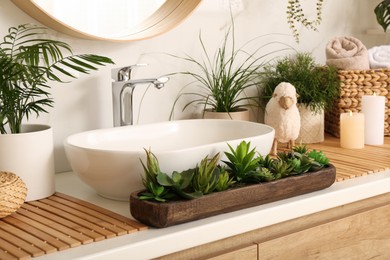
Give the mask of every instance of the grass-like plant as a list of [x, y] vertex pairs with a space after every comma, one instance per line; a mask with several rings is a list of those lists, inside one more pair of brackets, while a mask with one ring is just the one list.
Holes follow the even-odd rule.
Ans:
[[329, 108], [333, 106], [334, 102], [339, 96], [339, 86], [340, 88], [339, 78], [337, 72], [337, 68], [330, 66], [321, 66], [315, 63], [314, 57], [309, 53], [298, 53], [294, 56], [289, 56], [278, 60], [272, 64], [268, 64], [259, 75], [262, 80], [263, 91], [262, 96], [264, 102], [268, 102], [272, 95], [277, 85], [282, 82], [288, 82], [295, 86], [298, 96], [298, 103], [303, 104], [310, 108], [313, 111], [317, 112], [321, 110]]
[[[231, 27], [225, 34], [221, 45], [216, 51], [213, 56], [210, 56], [200, 33], [199, 40], [202, 52], [203, 60], [199, 60], [188, 55], [183, 56], [169, 55], [187, 62], [196, 69], [173, 74], [177, 74], [189, 76], [194, 80], [180, 91], [173, 105], [170, 118], [172, 118], [175, 107], [178, 101], [184, 96], [191, 96], [194, 98], [183, 106], [183, 111], [192, 104], [203, 105], [203, 111], [207, 109], [216, 112], [236, 112], [248, 107], [260, 105], [258, 100], [258, 89], [259, 83], [257, 75], [258, 71], [273, 58], [272, 55], [279, 52], [293, 49], [283, 42], [272, 42], [260, 44], [260, 46], [252, 52], [246, 50], [250, 42], [254, 41], [264, 36], [257, 37], [237, 48], [235, 40], [234, 22]], [[260, 53], [263, 49], [272, 44], [278, 44], [284, 47], [265, 53]], [[248, 94], [249, 89], [257, 90], [253, 95]], [[187, 88], [191, 88], [196, 86], [196, 90], [192, 90], [187, 92]]]
[[87, 73], [97, 69], [97, 65], [100, 66], [108, 64], [114, 64], [112, 60], [106, 57], [92, 54], [84, 54], [76, 55], [72, 53], [72, 49], [67, 43], [57, 40], [49, 39], [46, 34], [45, 28], [29, 24], [9, 28], [8, 33], [0, 44], [0, 134], [13, 133], [19, 133], [21, 130], [22, 121], [29, 118], [34, 113], [37, 117], [41, 113], [46, 113], [48, 107], [52, 107], [54, 102], [49, 92], [50, 86], [50, 82], [64, 82], [63, 76], [67, 77], [76, 78], [72, 72]]

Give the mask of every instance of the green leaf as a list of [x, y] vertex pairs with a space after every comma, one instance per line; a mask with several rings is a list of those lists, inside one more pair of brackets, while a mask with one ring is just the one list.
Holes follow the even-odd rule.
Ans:
[[384, 0], [377, 5], [374, 10], [378, 24], [383, 28], [384, 32], [386, 32], [388, 27], [390, 24], [390, 0]]

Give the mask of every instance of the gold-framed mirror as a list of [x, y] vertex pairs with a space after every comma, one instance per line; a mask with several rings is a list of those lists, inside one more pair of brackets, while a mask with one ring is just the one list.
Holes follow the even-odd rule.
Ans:
[[[57, 31], [63, 33], [80, 38], [95, 40], [117, 41], [118, 42], [133, 41], [145, 39], [165, 33], [176, 26], [189, 15], [199, 4], [202, 0], [155, 0], [151, 1], [139, 0], [78, 0], [72, 1], [56, 0], [10, 0], [17, 6], [26, 13], [44, 25]], [[134, 16], [139, 16], [140, 20], [134, 21]], [[148, 11], [141, 15], [140, 9]], [[88, 21], [76, 22], [82, 19], [86, 18]], [[146, 6], [144, 2], [148, 2]], [[107, 26], [108, 23], [111, 27]]]

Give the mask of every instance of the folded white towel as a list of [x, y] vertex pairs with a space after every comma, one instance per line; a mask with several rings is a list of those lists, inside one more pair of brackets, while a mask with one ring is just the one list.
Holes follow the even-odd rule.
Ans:
[[339, 69], [346, 70], [367, 70], [370, 68], [369, 65], [368, 53], [367, 49], [361, 41], [353, 37], [339, 37], [335, 38], [328, 43], [326, 47], [326, 51], [327, 65], [333, 65]]
[[371, 69], [384, 68], [390, 68], [390, 45], [383, 45], [381, 46], [376, 46], [369, 49], [368, 51], [370, 66]]

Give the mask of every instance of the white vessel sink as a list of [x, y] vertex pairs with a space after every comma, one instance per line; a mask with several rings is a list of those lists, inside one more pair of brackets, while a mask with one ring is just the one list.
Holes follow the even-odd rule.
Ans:
[[96, 192], [104, 197], [121, 200], [129, 200], [130, 193], [137, 190], [143, 189], [142, 181], [143, 169], [139, 159], [145, 161], [146, 155], [144, 149], [150, 149], [155, 154], [159, 161], [161, 170], [169, 174], [173, 171], [182, 171], [194, 167], [207, 155], [211, 156], [219, 152], [229, 151], [228, 142], [234, 149], [242, 140], [251, 141], [251, 147], [256, 149], [261, 155], [267, 155], [271, 148], [274, 136], [274, 129], [266, 125], [252, 122], [230, 120], [208, 119], [196, 119], [194, 120], [182, 120], [140, 125], [101, 129], [79, 133], [68, 137], [65, 141], [65, 150], [73, 171], [88, 185], [93, 188]]

